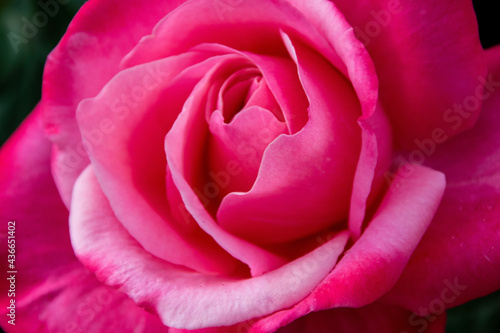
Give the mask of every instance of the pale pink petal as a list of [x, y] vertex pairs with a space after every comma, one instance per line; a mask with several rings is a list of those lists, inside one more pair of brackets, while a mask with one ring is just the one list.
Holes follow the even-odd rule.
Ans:
[[201, 274], [163, 261], [146, 252], [127, 232], [117, 220], [99, 187], [90, 165], [76, 182], [70, 220], [70, 227], [72, 243], [78, 258], [107, 285], [114, 286], [125, 292], [140, 305], [157, 313], [165, 324], [172, 327], [192, 329], [236, 324], [249, 319], [262, 316], [292, 306], [308, 295], [315, 286], [332, 270], [348, 239], [348, 233], [342, 232], [309, 254], [271, 272], [258, 277], [241, 279]]
[[133, 237], [151, 253], [163, 259], [173, 263], [187, 266], [204, 272], [231, 273], [238, 263], [198, 227], [172, 218], [168, 208], [165, 180], [166, 159], [164, 149], [164, 138], [180, 111], [184, 102], [193, 88], [205, 71], [219, 61], [217, 57], [206, 59], [211, 56], [197, 51], [134, 67], [123, 71], [110, 81], [97, 97], [83, 101], [77, 111], [78, 121], [91, 161], [103, 190], [120, 221]]

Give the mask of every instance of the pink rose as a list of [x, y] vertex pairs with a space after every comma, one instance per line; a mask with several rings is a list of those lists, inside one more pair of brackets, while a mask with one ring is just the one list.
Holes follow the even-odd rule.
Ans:
[[275, 332], [443, 332], [446, 309], [500, 289], [500, 187], [499, 168], [500, 47], [484, 51], [479, 44], [475, 14], [469, 1], [380, 1], [362, 2], [314, 0], [239, 0], [137, 1], [91, 0], [83, 6], [46, 63], [42, 99], [37, 108], [3, 147], [0, 154], [0, 200], [2, 227], [2, 261], [10, 273], [2, 288], [15, 294], [1, 293], [3, 329], [16, 332]]

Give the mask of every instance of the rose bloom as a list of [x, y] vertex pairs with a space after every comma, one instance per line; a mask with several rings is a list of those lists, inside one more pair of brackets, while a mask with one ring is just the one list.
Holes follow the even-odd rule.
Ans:
[[0, 324], [8, 332], [335, 332], [444, 332], [447, 309], [500, 289], [500, 131], [500, 47], [485, 50], [480, 46], [475, 15], [470, 1], [224, 0], [90, 0], [83, 6], [46, 62], [41, 102], [0, 151], [0, 219], [14, 228], [2, 227], [2, 271], [17, 271], [10, 280], [2, 279]]

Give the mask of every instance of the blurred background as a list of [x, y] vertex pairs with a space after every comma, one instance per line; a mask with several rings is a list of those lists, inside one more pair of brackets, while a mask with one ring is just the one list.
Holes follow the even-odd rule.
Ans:
[[[48, 53], [53, 49], [64, 33], [69, 23], [79, 8], [86, 1], [80, 0], [71, 0], [66, 4], [60, 5], [56, 14], [44, 21], [39, 22], [36, 33], [25, 40], [15, 38], [14, 34], [21, 37], [25, 18], [31, 18], [42, 9], [36, 0], [0, 0], [0, 146], [7, 139], [40, 99], [43, 67]], [[448, 311], [447, 333], [500, 333], [500, 291], [483, 298], [468, 303]], [[485, 48], [493, 45], [500, 44], [500, 14], [496, 8], [496, 1], [478, 0], [473, 2], [478, 18], [481, 41]], [[17, 49], [12, 45], [11, 40], [17, 45]]]

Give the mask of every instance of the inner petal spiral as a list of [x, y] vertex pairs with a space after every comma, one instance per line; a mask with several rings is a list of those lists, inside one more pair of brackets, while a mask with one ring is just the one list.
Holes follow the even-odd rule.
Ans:
[[287, 126], [284, 121], [283, 113], [261, 72], [248, 58], [238, 55], [228, 61], [221, 63], [206, 74], [205, 79], [206, 102], [204, 108], [208, 129], [201, 160], [204, 170], [203, 174], [193, 186], [195, 191], [200, 199], [211, 213], [215, 215], [217, 209], [224, 196], [231, 192], [238, 191], [249, 191], [256, 178], [262, 158], [267, 146], [281, 134], [289, 134]]

